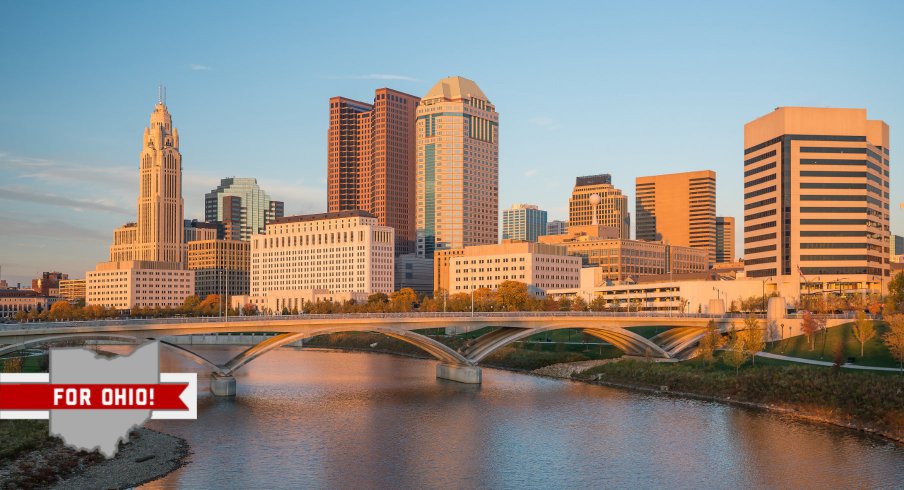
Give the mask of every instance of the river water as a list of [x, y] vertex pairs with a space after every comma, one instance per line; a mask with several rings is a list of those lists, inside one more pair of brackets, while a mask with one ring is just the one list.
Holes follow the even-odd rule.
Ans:
[[[208, 395], [205, 374], [199, 375], [199, 408], [197, 421], [152, 421], [149, 427], [186, 438], [193, 452], [190, 464], [145, 488], [604, 488], [688, 487], [731, 488], [904, 488], [904, 448], [843, 429], [795, 421], [781, 416], [700, 401], [669, 398], [484, 368], [481, 387], [435, 379], [435, 362], [384, 355], [310, 350], [280, 349], [255, 360], [238, 373], [238, 397], [225, 400]], [[166, 351], [161, 365], [169, 372], [194, 370], [196, 366]], [[201, 353], [216, 362], [233, 357], [235, 349], [211, 347]]]

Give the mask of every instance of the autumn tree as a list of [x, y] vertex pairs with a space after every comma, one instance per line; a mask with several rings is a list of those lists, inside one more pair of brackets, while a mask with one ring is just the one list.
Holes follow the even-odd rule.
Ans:
[[257, 306], [251, 303], [246, 303], [242, 308], [242, 314], [246, 316], [252, 316], [257, 314]]
[[588, 307], [588, 303], [583, 297], [577, 296], [573, 301], [571, 305], [571, 311], [574, 311], [578, 312], [583, 311], [587, 311]]
[[208, 316], [212, 316], [219, 313], [220, 303], [220, 296], [216, 294], [209, 294], [204, 300], [199, 303], [195, 309], [198, 312], [202, 315]]
[[49, 315], [52, 320], [67, 320], [72, 319], [76, 312], [75, 310], [69, 302], [64, 300], [56, 301], [51, 307]]
[[809, 311], [804, 311], [801, 323], [801, 331], [806, 337], [811, 350], [815, 349], [815, 342], [814, 337], [816, 332], [818, 332], [820, 324], [819, 320], [816, 315]]
[[858, 311], [856, 315], [856, 319], [852, 326], [852, 332], [854, 336], [861, 344], [861, 357], [864, 357], [864, 351], [865, 343], [875, 337], [877, 333], [874, 323], [871, 319], [867, 318], [866, 314], [862, 311]]
[[760, 352], [765, 349], [766, 344], [765, 335], [765, 329], [761, 327], [759, 319], [753, 315], [749, 315], [744, 321], [745, 325], [745, 330], [741, 333], [743, 350], [750, 355], [752, 363], [755, 365], [755, 361], [756, 353]]
[[390, 310], [394, 312], [410, 312], [417, 301], [417, 295], [412, 288], [403, 288], [398, 291], [393, 292], [388, 296], [389, 302]]
[[901, 311], [904, 306], [904, 271], [898, 273], [889, 281], [888, 288], [888, 303], [894, 306], [894, 311]]
[[481, 287], [473, 291], [472, 295], [473, 297], [473, 303], [475, 311], [492, 311], [497, 310], [499, 306], [498, 302], [497, 295], [493, 290], [485, 287]]
[[590, 310], [597, 312], [606, 311], [606, 299], [602, 296], [596, 296], [590, 301], [589, 306]]
[[454, 293], [456, 294], [449, 295], [447, 301], [447, 311], [459, 312], [470, 311], [471, 297], [469, 293]]
[[719, 332], [714, 320], [710, 320], [706, 327], [706, 331], [699, 341], [698, 351], [702, 361], [707, 365], [711, 364], [715, 359], [715, 351], [723, 345], [723, 338]]
[[732, 332], [730, 339], [725, 351], [723, 352], [722, 359], [726, 364], [736, 369], [736, 376], [739, 372], [739, 368], [746, 362], [748, 354], [745, 348], [745, 342], [743, 336], [738, 332]]
[[506, 311], [526, 311], [531, 298], [527, 284], [517, 281], [506, 280], [499, 284], [497, 291], [498, 300], [501, 308]]
[[902, 374], [904, 374], [904, 314], [892, 314], [887, 318], [888, 326], [888, 331], [882, 337], [884, 343], [889, 350], [893, 358], [900, 362]]

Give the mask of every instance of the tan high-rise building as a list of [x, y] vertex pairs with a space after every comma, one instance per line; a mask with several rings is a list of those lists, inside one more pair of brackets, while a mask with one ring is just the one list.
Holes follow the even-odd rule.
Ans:
[[577, 177], [571, 198], [569, 200], [569, 212], [568, 227], [579, 226], [598, 225], [616, 228], [619, 232], [618, 238], [630, 239], [630, 218], [627, 197], [618, 189], [611, 184], [611, 174], [601, 174], [589, 176]]
[[363, 210], [375, 215], [381, 225], [392, 227], [395, 231], [395, 255], [414, 253], [415, 239], [415, 112], [420, 98], [387, 88], [376, 90], [373, 105], [342, 97], [330, 98], [330, 123], [328, 135], [328, 212]]
[[749, 277], [793, 276], [802, 274], [809, 288], [844, 289], [879, 289], [883, 278], [889, 275], [889, 126], [880, 120], [869, 120], [865, 109], [782, 107], [745, 125], [744, 132], [744, 245], [745, 270]]
[[712, 171], [689, 172], [641, 177], [636, 178], [636, 236], [637, 240], [660, 241], [672, 245], [705, 249], [712, 264], [716, 259], [716, 174]]
[[225, 297], [230, 297], [234, 295], [247, 295], [250, 291], [250, 242], [237, 240], [218, 240], [214, 239], [195, 240], [187, 243], [187, 269], [194, 271], [195, 285], [195, 295], [202, 299], [211, 294], [216, 294]]
[[114, 231], [114, 242], [110, 249], [110, 261], [98, 264], [95, 270], [86, 272], [86, 304], [100, 304], [121, 309], [134, 307], [171, 307], [177, 305], [194, 292], [194, 275], [185, 270], [185, 256], [181, 158], [178, 132], [174, 126], [162, 92], [152, 114], [149, 127], [145, 128], [139, 164], [139, 189], [137, 221], [125, 225]]
[[140, 157], [140, 188], [137, 206], [138, 214], [137, 222], [124, 225], [114, 232], [114, 243], [110, 248], [110, 261], [125, 261], [136, 260], [166, 262], [183, 265], [184, 256], [183, 227], [182, 172], [178, 130], [172, 124], [171, 116], [162, 97], [156, 105], [150, 119], [150, 123], [144, 132], [142, 151]]
[[729, 263], [734, 262], [735, 252], [735, 219], [732, 217], [716, 217], [716, 252], [715, 263]]
[[475, 82], [461, 77], [449, 77], [441, 80], [422, 98], [417, 109], [417, 148], [416, 201], [417, 255], [433, 258], [435, 250], [496, 243], [499, 235], [498, 176], [498, 115], [494, 106]]

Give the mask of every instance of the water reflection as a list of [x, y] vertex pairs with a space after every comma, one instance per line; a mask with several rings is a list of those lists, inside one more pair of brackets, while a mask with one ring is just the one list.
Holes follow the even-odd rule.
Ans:
[[[484, 372], [484, 384], [478, 387], [435, 379], [433, 362], [381, 355], [283, 349], [259, 358], [242, 370], [236, 399], [217, 399], [202, 392], [197, 421], [153, 421], [151, 427], [187, 438], [193, 449], [192, 463], [147, 488], [184, 487], [280, 488], [299, 487], [368, 488], [451, 488], [474, 487], [506, 488], [573, 487], [804, 487], [895, 487], [904, 482], [904, 452], [884, 442], [839, 429], [796, 422], [782, 417], [704, 402], [665, 398], [491, 370]], [[192, 370], [196, 366], [169, 353], [161, 362], [170, 371]], [[216, 361], [229, 359], [237, 350], [213, 347], [201, 354]]]

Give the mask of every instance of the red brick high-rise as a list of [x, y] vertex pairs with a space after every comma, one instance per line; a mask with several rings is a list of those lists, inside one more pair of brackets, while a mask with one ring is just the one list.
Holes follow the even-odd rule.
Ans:
[[395, 229], [395, 255], [414, 253], [416, 212], [415, 205], [415, 111], [420, 98], [387, 88], [376, 89], [373, 105], [342, 97], [330, 98], [330, 124], [328, 134], [328, 211], [363, 210], [374, 214], [381, 225], [389, 226]]

